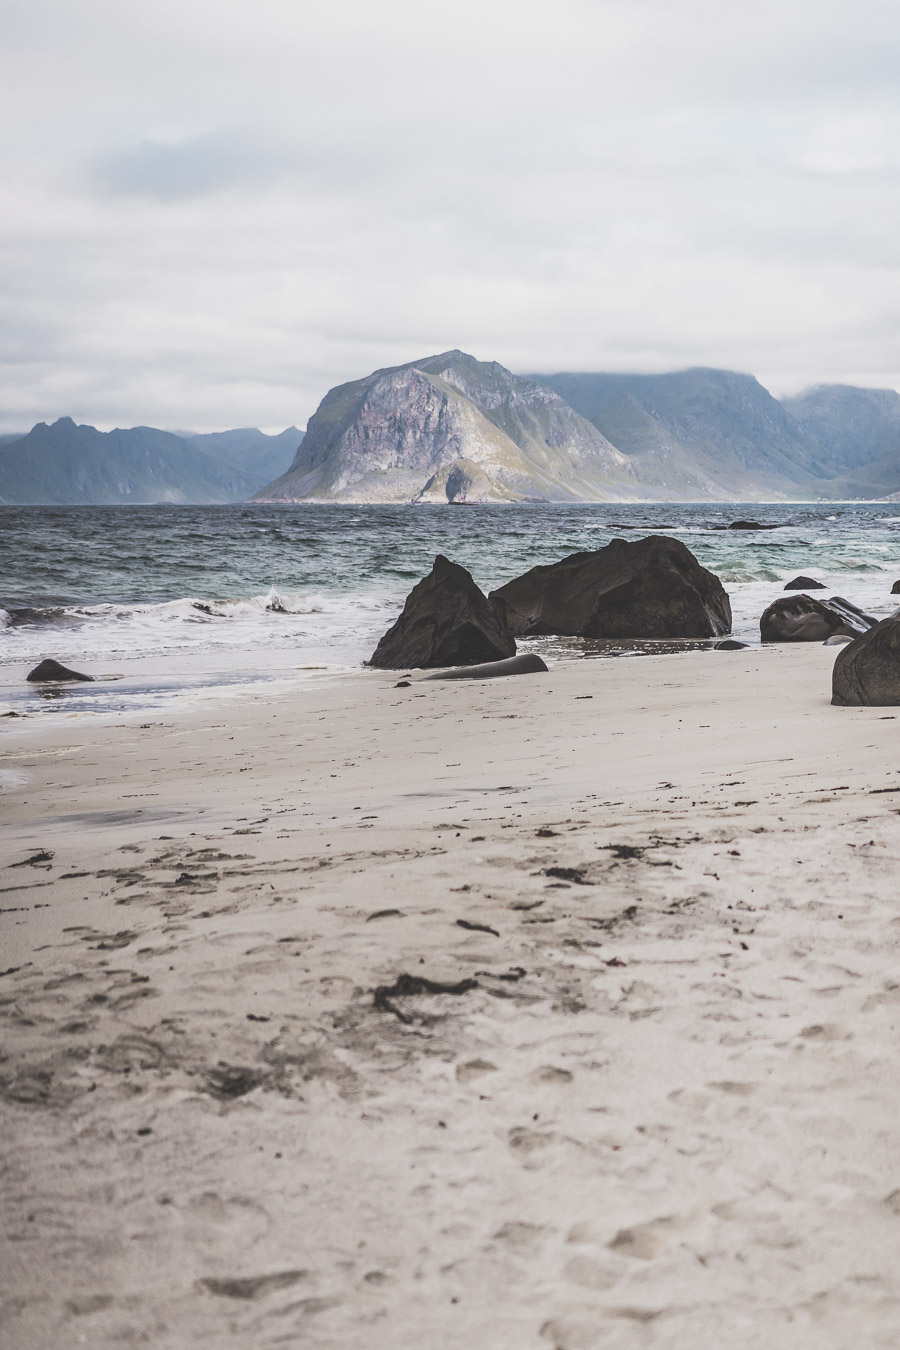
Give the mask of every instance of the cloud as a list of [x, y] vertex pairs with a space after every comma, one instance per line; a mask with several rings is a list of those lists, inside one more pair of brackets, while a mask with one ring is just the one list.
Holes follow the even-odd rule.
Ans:
[[151, 423], [204, 428], [306, 421], [328, 386], [415, 356], [459, 346], [517, 369], [661, 369], [700, 363], [749, 370], [778, 390], [824, 380], [900, 384], [900, 318], [892, 301], [899, 273], [898, 30], [883, 0], [760, 1], [752, 8], [730, 0], [458, 0], [451, 12], [405, 0], [335, 0], [326, 8], [279, 0], [159, 0], [149, 7], [110, 0], [7, 0], [0, 24], [0, 115], [10, 130], [0, 151], [0, 394], [0, 427], [67, 414], [99, 424]]
[[173, 142], [145, 140], [133, 146], [99, 155], [88, 167], [88, 176], [99, 189], [113, 195], [152, 198], [161, 202], [173, 202], [216, 194], [240, 186], [257, 186], [277, 170], [276, 162], [255, 151], [247, 144], [222, 132], [211, 132]]

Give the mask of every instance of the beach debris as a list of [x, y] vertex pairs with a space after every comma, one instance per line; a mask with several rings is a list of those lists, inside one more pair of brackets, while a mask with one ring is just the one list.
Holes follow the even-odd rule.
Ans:
[[833, 670], [832, 683], [832, 703], [836, 705], [863, 706], [900, 706], [900, 616], [895, 615], [883, 620], [859, 637], [838, 654]]
[[500, 938], [500, 935], [498, 931], [487, 925], [463, 919], [457, 919], [456, 924], [462, 928], [471, 931], [484, 932]]
[[454, 983], [449, 983], [432, 980], [402, 972], [396, 979], [393, 985], [383, 985], [376, 988], [373, 995], [373, 1005], [378, 1010], [393, 1013], [403, 1024], [411, 1024], [415, 1019], [392, 1001], [396, 998], [406, 998], [422, 995], [435, 995], [446, 994], [458, 996], [478, 987], [478, 980], [469, 978]]
[[637, 846], [629, 844], [616, 843], [600, 846], [602, 850], [612, 852], [617, 859], [630, 860], [641, 858], [646, 850], [644, 846]]
[[275, 1291], [290, 1287], [306, 1277], [308, 1272], [304, 1269], [290, 1270], [252, 1277], [227, 1278], [205, 1277], [198, 1281], [199, 1285], [214, 1295], [236, 1299], [251, 1300]]
[[805, 575], [801, 575], [788, 582], [783, 587], [783, 591], [818, 589], [826, 589], [825, 584]]
[[731, 629], [730, 601], [718, 577], [703, 568], [687, 547], [677, 539], [657, 535], [632, 541], [617, 538], [600, 550], [573, 554], [554, 564], [538, 566], [491, 593], [490, 600], [498, 615], [505, 617], [514, 636], [538, 635], [654, 639], [703, 638], [725, 636]]
[[527, 972], [523, 967], [512, 967], [509, 971], [505, 972], [496, 973], [488, 971], [477, 971], [476, 975], [508, 982], [517, 982], [526, 976]]
[[33, 683], [56, 682], [93, 682], [94, 677], [68, 668], [50, 657], [42, 661], [27, 675], [26, 680]]
[[205, 1073], [205, 1086], [209, 1094], [222, 1101], [234, 1099], [247, 1094], [263, 1082], [263, 1075], [258, 1071], [251, 1068], [229, 1065], [221, 1062]]
[[401, 680], [395, 684], [394, 688], [406, 688], [410, 687], [410, 680]]
[[853, 637], [865, 632], [876, 624], [877, 620], [843, 598], [834, 595], [827, 600], [818, 600], [801, 593], [787, 597], [781, 597], [768, 606], [760, 618], [760, 633], [763, 642], [823, 641], [836, 633]]
[[728, 638], [715, 643], [714, 650], [731, 651], [749, 649], [750, 644], [736, 639]]
[[547, 672], [548, 668], [542, 658], [535, 653], [523, 653], [505, 660], [448, 670], [426, 676], [424, 680], [486, 679], [534, 673]]
[[855, 640], [848, 635], [834, 634], [825, 640], [823, 645], [828, 646], [842, 646]]
[[396, 622], [381, 639], [369, 661], [370, 666], [386, 669], [449, 667], [501, 660], [516, 655], [516, 645], [505, 619], [495, 611], [468, 571], [441, 555], [437, 555], [431, 573], [416, 585], [407, 597], [403, 611]]
[[367, 923], [384, 918], [391, 917], [402, 917], [402, 911], [396, 908], [387, 908], [370, 913], [366, 918]]
[[12, 868], [27, 866], [35, 866], [50, 863], [54, 856], [53, 851], [42, 849], [26, 858], [7, 865]]
[[579, 885], [593, 885], [594, 883], [587, 878], [583, 867], [552, 866], [543, 870], [545, 875], [549, 877]]

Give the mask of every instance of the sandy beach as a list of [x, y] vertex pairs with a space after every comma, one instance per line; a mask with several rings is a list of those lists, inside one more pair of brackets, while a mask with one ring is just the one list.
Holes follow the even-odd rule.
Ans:
[[2, 1227], [0, 1339], [17, 1350], [148, 1345], [157, 1350], [308, 1347], [318, 1350], [720, 1350], [894, 1350], [900, 1326], [900, 884], [900, 712], [830, 707], [831, 647], [805, 646], [570, 663], [543, 675], [509, 680], [411, 683], [377, 672], [311, 677], [300, 687], [148, 720], [40, 717], [0, 722]]

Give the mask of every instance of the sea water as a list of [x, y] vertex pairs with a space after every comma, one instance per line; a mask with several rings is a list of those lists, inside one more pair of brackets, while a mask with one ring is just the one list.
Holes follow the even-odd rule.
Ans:
[[[838, 594], [881, 618], [900, 603], [890, 592], [900, 573], [900, 509], [897, 504], [611, 504], [426, 506], [273, 505], [104, 507], [0, 507], [0, 712], [143, 710], [171, 706], [172, 699], [234, 698], [276, 683], [284, 685], [358, 670], [401, 609], [405, 597], [440, 552], [468, 568], [485, 592], [537, 565], [553, 562], [575, 551], [600, 548], [614, 538], [636, 539], [654, 532], [682, 539], [704, 566], [719, 575], [732, 601], [735, 637], [758, 642], [760, 613], [798, 572], [825, 582], [824, 596]], [[630, 657], [672, 649], [672, 645], [546, 638], [519, 644], [542, 653], [549, 662]], [[54, 695], [23, 683], [29, 668], [48, 656], [100, 677], [95, 685], [61, 686]], [[760, 531], [733, 531], [723, 528], [739, 517], [778, 527]]]

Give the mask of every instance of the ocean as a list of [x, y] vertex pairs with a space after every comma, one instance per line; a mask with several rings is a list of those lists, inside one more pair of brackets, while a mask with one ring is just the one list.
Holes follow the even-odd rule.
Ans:
[[[900, 573], [900, 516], [897, 504], [607, 504], [564, 505], [378, 506], [285, 505], [98, 507], [0, 507], [0, 712], [67, 715], [162, 710], [178, 702], [251, 696], [274, 682], [299, 689], [307, 678], [336, 677], [359, 668], [400, 611], [405, 596], [441, 552], [467, 568], [486, 592], [539, 563], [549, 563], [578, 550], [597, 549], [616, 537], [635, 539], [654, 532], [679, 537], [706, 567], [719, 575], [732, 599], [735, 637], [759, 642], [758, 615], [793, 576], [803, 573], [881, 618], [900, 604], [889, 592]], [[520, 644], [552, 661], [622, 658], [672, 649], [672, 645], [547, 638]], [[29, 669], [48, 656], [98, 677], [98, 682], [42, 691], [23, 682]], [[756, 532], [723, 530], [734, 519], [753, 519], [779, 528]]]

